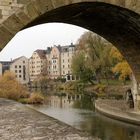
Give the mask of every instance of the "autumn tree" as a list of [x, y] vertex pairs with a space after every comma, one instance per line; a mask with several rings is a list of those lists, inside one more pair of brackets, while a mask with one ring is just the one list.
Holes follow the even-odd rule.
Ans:
[[127, 78], [131, 76], [132, 71], [128, 63], [127, 62], [118, 50], [117, 48], [113, 47], [112, 48], [110, 52], [110, 56], [114, 57], [113, 58], [114, 63], [116, 63], [112, 69], [112, 70], [114, 73], [118, 73], [119, 75], [119, 80], [123, 81], [125, 84], [126, 78]]
[[15, 76], [14, 73], [9, 72], [11, 71], [6, 71], [3, 76], [0, 76], [0, 97], [2, 98], [6, 98], [10, 99], [17, 100], [20, 98], [26, 97], [28, 96], [27, 89], [17, 81]]
[[[111, 67], [111, 63], [110, 58], [108, 54], [109, 54], [111, 48], [108, 42], [99, 36], [90, 32], [85, 32], [80, 38], [78, 41], [76, 48], [78, 53], [81, 52], [83, 53], [84, 59], [80, 59], [80, 61], [84, 60], [83, 65], [84, 67], [88, 69], [88, 70], [92, 76], [92, 77], [95, 76], [99, 83], [101, 78], [101, 77], [105, 77], [105, 79], [108, 79], [108, 74], [110, 71]], [[73, 60], [73, 65], [79, 61], [78, 58], [78, 54]], [[75, 61], [77, 62], [74, 62]]]

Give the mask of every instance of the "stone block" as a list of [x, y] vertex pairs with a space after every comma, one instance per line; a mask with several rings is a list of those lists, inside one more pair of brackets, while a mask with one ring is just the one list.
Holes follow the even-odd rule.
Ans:
[[3, 49], [3, 48], [13, 36], [4, 26], [0, 25], [0, 50]]
[[17, 0], [17, 4], [26, 4], [32, 0]]
[[53, 0], [52, 3], [55, 9], [56, 8], [61, 6], [65, 6], [72, 3], [72, 1], [70, 0]]
[[54, 9], [53, 8], [51, 0], [33, 0], [32, 2], [34, 6], [40, 15], [46, 13], [46, 12], [52, 10], [50, 9]]
[[17, 12], [16, 15], [20, 21], [20, 22], [26, 26], [31, 20], [29, 16], [27, 16], [23, 10], [21, 10]]
[[2, 15], [2, 9], [0, 9], [0, 18], [1, 20], [3, 16]]
[[18, 33], [16, 32], [20, 31], [21, 27], [22, 29], [24, 25], [23, 26], [23, 22], [22, 24], [18, 18], [17, 18], [15, 14], [13, 14], [13, 15], [9, 17], [6, 21], [3, 22], [3, 25], [13, 34]]
[[30, 3], [24, 7], [24, 11], [26, 14], [27, 15], [32, 19], [34, 19], [38, 17], [39, 15], [38, 11], [37, 10], [32, 3]]

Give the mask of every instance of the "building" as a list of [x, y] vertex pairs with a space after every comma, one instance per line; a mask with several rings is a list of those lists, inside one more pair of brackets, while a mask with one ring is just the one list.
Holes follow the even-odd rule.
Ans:
[[65, 46], [61, 47], [61, 76], [64, 78], [66, 78], [66, 80], [74, 80], [75, 78], [72, 74], [71, 66], [72, 62], [72, 58], [75, 52], [75, 46], [72, 44], [68, 46]]
[[46, 56], [47, 60], [47, 64], [48, 70], [48, 75], [50, 79], [56, 79], [61, 76], [61, 56], [60, 52], [61, 54], [60, 47], [61, 46], [55, 46], [50, 49], [50, 47], [49, 49], [48, 47]]
[[18, 58], [13, 60], [10, 66], [10, 71], [15, 73], [15, 75], [18, 81], [23, 84], [27, 84], [29, 81], [29, 69], [28, 65], [29, 67], [28, 60], [25, 56], [20, 57]]
[[34, 51], [30, 59], [29, 60], [29, 70], [30, 80], [31, 82], [38, 78], [38, 75], [39, 77], [42, 73], [43, 74], [47, 73], [47, 66], [46, 51], [44, 50], [38, 50]]
[[0, 75], [3, 75], [6, 70], [10, 70], [10, 67], [11, 61], [1, 61], [0, 64]]
[[47, 67], [48, 75], [50, 79], [57, 79], [59, 77], [66, 78], [66, 80], [73, 80], [75, 79], [72, 75], [71, 67], [72, 59], [73, 56], [75, 51], [75, 47], [72, 43], [71, 45], [65, 46], [56, 46], [49, 48], [51, 47], [48, 47], [46, 55], [47, 61]]

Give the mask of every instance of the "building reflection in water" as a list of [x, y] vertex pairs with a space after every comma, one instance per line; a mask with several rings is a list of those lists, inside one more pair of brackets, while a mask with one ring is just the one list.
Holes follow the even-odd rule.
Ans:
[[75, 101], [80, 101], [81, 100], [83, 95], [79, 94], [78, 96], [78, 94], [74, 95], [65, 94], [58, 96], [59, 95], [47, 96], [46, 103], [48, 105], [55, 108], [67, 108], [72, 107]]
[[97, 113], [94, 109], [94, 102], [95, 96], [92, 95], [94, 94], [76, 94], [56, 93], [58, 94], [48, 95], [46, 97], [46, 105], [38, 106], [36, 106], [37, 110], [38, 110], [49, 115], [74, 127], [90, 133], [90, 134], [95, 137], [100, 139], [98, 140], [140, 140], [140, 127], [138, 126], [132, 125], [115, 120], [109, 118]]

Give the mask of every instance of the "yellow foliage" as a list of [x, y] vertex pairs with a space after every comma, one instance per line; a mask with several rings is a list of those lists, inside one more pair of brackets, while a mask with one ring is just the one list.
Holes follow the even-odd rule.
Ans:
[[16, 78], [14, 74], [8, 71], [6, 71], [3, 76], [0, 76], [0, 97], [2, 98], [6, 98], [10, 99], [17, 100], [22, 97], [23, 99], [23, 97], [27, 97], [28, 95], [26, 88], [17, 81], [16, 82]]
[[119, 80], [120, 80], [124, 81], [126, 77], [131, 75], [132, 71], [129, 65], [122, 55], [116, 47], [112, 47], [111, 51], [110, 52], [110, 56], [113, 58], [117, 59], [117, 63], [112, 69], [113, 73], [114, 72], [120, 73]]
[[44, 98], [42, 94], [38, 93], [32, 93], [30, 97], [29, 99], [28, 97], [27, 103], [30, 104], [42, 104], [44, 100]]
[[120, 63], [116, 64], [114, 68], [112, 68], [112, 71], [115, 72], [119, 72], [120, 73], [119, 80], [125, 80], [126, 76], [130, 76], [132, 72], [132, 71], [128, 63], [126, 62], [128, 61], [123, 60], [125, 61], [119, 62]]
[[110, 56], [113, 58], [115, 58], [119, 61], [122, 61], [123, 60], [123, 56], [122, 55], [116, 47], [112, 47], [110, 52]]

